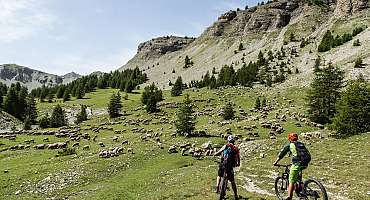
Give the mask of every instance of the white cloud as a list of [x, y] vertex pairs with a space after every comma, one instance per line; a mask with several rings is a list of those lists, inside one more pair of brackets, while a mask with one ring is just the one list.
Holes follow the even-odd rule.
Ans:
[[50, 28], [54, 21], [55, 21], [55, 17], [47, 11], [44, 7], [45, 0], [0, 0], [0, 42], [10, 42], [22, 39], [25, 39], [31, 36], [36, 34], [38, 31]]

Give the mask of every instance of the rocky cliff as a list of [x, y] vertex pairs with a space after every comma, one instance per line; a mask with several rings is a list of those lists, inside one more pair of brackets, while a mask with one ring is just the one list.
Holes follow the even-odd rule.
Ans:
[[0, 81], [5, 83], [9, 85], [12, 83], [19, 82], [24, 85], [31, 89], [44, 85], [49, 86], [53, 86], [58, 84], [67, 83], [81, 77], [81, 76], [75, 73], [71, 73], [61, 76], [50, 74], [36, 70], [26, 67], [13, 64], [4, 64], [0, 66]]
[[336, 5], [335, 14], [338, 16], [347, 16], [363, 10], [369, 7], [369, 1], [367, 0], [337, 0]]
[[[350, 75], [354, 76], [359, 73], [369, 74], [369, 70], [349, 68], [356, 57], [362, 57], [366, 63], [370, 56], [370, 50], [365, 49], [370, 43], [370, 34], [369, 29], [355, 37], [361, 40], [362, 46], [354, 49], [351, 42], [326, 53], [317, 53], [317, 47], [322, 37], [327, 30], [331, 30], [338, 34], [351, 33], [353, 28], [357, 26], [370, 26], [368, 0], [324, 0], [320, 1], [300, 0], [278, 0], [259, 6], [248, 8], [244, 10], [231, 10], [222, 15], [197, 38], [161, 37], [140, 44], [136, 56], [119, 69], [132, 68], [137, 66], [148, 74], [150, 82], [154, 82], [163, 88], [168, 88], [168, 82], [173, 82], [178, 76], [182, 76], [183, 80], [187, 82], [199, 79], [207, 72], [214, 68], [219, 69], [226, 64], [233, 65], [235, 69], [240, 68], [243, 64], [256, 59], [259, 51], [266, 52], [270, 50], [276, 53], [281, 48], [289, 50], [294, 49], [298, 51], [298, 57], [288, 57], [281, 61], [288, 62], [289, 66], [297, 68], [303, 72], [300, 76], [311, 77], [313, 61], [319, 56], [326, 61], [345, 66]], [[194, 64], [191, 68], [184, 69], [184, 59], [187, 55]], [[300, 45], [302, 39], [310, 42], [302, 49]], [[291, 34], [295, 35], [295, 41], [288, 41]], [[244, 47], [243, 51], [238, 51], [238, 47], [242, 43]], [[300, 79], [293, 76], [287, 79]], [[340, 57], [334, 57], [331, 55], [340, 55]]]

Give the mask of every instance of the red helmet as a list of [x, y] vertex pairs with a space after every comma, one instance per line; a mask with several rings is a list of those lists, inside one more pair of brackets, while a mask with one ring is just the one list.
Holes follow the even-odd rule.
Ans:
[[299, 140], [298, 139], [298, 134], [293, 132], [291, 133], [289, 133], [288, 136], [288, 140], [292, 142], [295, 141]]

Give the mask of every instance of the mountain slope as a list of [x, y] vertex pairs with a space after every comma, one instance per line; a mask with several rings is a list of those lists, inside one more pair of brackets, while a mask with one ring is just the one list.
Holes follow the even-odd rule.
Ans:
[[51, 86], [64, 83], [65, 84], [77, 79], [82, 76], [73, 72], [62, 76], [55, 75], [43, 72], [26, 67], [13, 64], [4, 64], [0, 66], [0, 81], [5, 83], [9, 85], [12, 83], [19, 82], [28, 87], [28, 89], [32, 89], [37, 87], [41, 87], [42, 85]]
[[[362, 72], [368, 78], [370, 74], [366, 68], [358, 69], [353, 69], [353, 62], [358, 57], [362, 57], [365, 63], [370, 63], [370, 50], [365, 47], [370, 45], [369, 36], [369, 28], [354, 38], [361, 41], [361, 47], [352, 47], [352, 41], [325, 53], [318, 53], [317, 48], [323, 36], [327, 30], [333, 30], [335, 34], [351, 33], [353, 28], [359, 26], [369, 26], [369, 2], [365, 0], [353, 0], [323, 1], [322, 5], [309, 4], [302, 0], [290, 1], [282, 0], [244, 10], [230, 11], [219, 17], [217, 21], [203, 32], [200, 37], [191, 40], [187, 38], [176, 38], [188, 41], [179, 48], [173, 48], [172, 37], [164, 37], [151, 40], [151, 45], [140, 45], [137, 55], [120, 69], [139, 67], [147, 73], [150, 80], [162, 88], [167, 88], [169, 81], [174, 82], [177, 76], [182, 76], [183, 80], [187, 82], [200, 79], [205, 73], [213, 68], [219, 69], [226, 64], [238, 69], [245, 63], [256, 60], [259, 51], [265, 52], [271, 50], [275, 53], [283, 47], [287, 51], [294, 49], [298, 52], [298, 56], [288, 56], [281, 60], [274, 61], [271, 65], [276, 65], [282, 61], [286, 62], [290, 68], [297, 68], [303, 73], [288, 77], [288, 83], [301, 84], [307, 84], [307, 82], [294, 83], [289, 80], [299, 80], [303, 77], [308, 80], [311, 76], [315, 58], [319, 56], [323, 58], [325, 64], [330, 62], [336, 65], [342, 65], [350, 78]], [[184, 69], [184, 62], [187, 55], [194, 64], [190, 68]], [[301, 39], [309, 40], [310, 44], [303, 48], [299, 48]], [[165, 51], [158, 53], [152, 50], [163, 47], [167, 49], [173, 49], [176, 51]], [[296, 40], [292, 42], [288, 41], [291, 33], [295, 35]], [[241, 42], [244, 47], [244, 51], [237, 51]]]

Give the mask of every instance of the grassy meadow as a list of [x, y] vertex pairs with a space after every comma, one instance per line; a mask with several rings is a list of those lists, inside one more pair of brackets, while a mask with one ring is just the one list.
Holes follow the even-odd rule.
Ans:
[[[69, 107], [79, 109], [80, 103], [92, 108], [93, 114], [88, 121], [81, 124], [81, 134], [97, 135], [96, 141], [82, 139], [75, 155], [56, 157], [58, 150], [37, 150], [33, 148], [22, 150], [0, 152], [0, 199], [154, 199], [216, 199], [218, 195], [213, 192], [215, 184], [218, 166], [217, 159], [210, 156], [198, 159], [191, 156], [181, 156], [181, 152], [170, 154], [167, 151], [170, 146], [189, 143], [199, 147], [205, 143], [210, 142], [217, 148], [226, 142], [220, 137], [229, 127], [233, 134], [243, 136], [238, 142], [242, 155], [242, 164], [236, 175], [239, 192], [243, 199], [275, 199], [273, 188], [274, 179], [281, 170], [273, 167], [272, 163], [281, 147], [286, 143], [286, 133], [293, 131], [300, 133], [320, 130], [299, 121], [289, 116], [293, 113], [305, 114], [305, 88], [291, 88], [284, 91], [273, 91], [262, 88], [227, 88], [222, 90], [190, 89], [185, 91], [194, 102], [194, 109], [197, 116], [196, 130], [206, 130], [207, 137], [184, 138], [180, 136], [171, 137], [175, 130], [174, 122], [177, 109], [166, 105], [182, 103], [183, 97], [171, 97], [169, 91], [164, 91], [164, 101], [160, 103], [160, 112], [156, 114], [147, 114], [140, 101], [142, 90], [128, 95], [128, 99], [122, 101], [124, 115], [117, 119], [109, 119], [105, 111], [111, 94], [116, 90], [110, 89], [98, 90], [86, 95], [84, 99], [50, 103], [37, 103], [40, 113], [51, 112], [53, 106], [60, 102], [65, 109]], [[370, 171], [367, 166], [370, 166], [370, 134], [364, 134], [345, 139], [336, 139], [327, 137], [328, 130], [321, 130], [324, 138], [305, 141], [313, 156], [312, 164], [305, 172], [304, 177], [314, 177], [323, 182], [329, 193], [330, 199], [369, 199]], [[68, 139], [45, 135], [18, 135], [14, 142], [0, 137], [0, 150], [19, 144], [24, 144], [25, 140], [34, 139], [35, 144], [62, 142]], [[286, 123], [278, 121], [284, 129], [284, 134], [277, 135], [277, 139], [270, 139], [269, 130], [261, 127], [260, 122], [274, 120], [276, 115], [286, 114], [289, 110]], [[254, 117], [260, 116], [260, 112], [250, 112], [258, 95], [267, 98], [267, 105], [274, 105], [266, 119], [250, 120]], [[228, 123], [220, 124], [223, 120], [219, 114], [226, 101], [233, 101], [236, 118]], [[116, 157], [100, 158], [97, 153], [104, 149], [123, 146], [125, 153]], [[135, 132], [135, 128], [143, 128], [158, 134], [163, 145], [162, 150], [152, 137], [144, 141], [139, 137], [144, 134]], [[110, 130], [102, 130], [98, 133], [83, 128], [103, 126], [115, 130], [123, 130], [120, 135]], [[123, 122], [115, 125], [101, 125], [106, 122]], [[257, 127], [252, 130], [247, 130], [242, 127], [249, 127], [254, 125]], [[228, 190], [228, 198], [233, 200], [232, 191]], [[250, 132], [259, 133], [259, 137], [250, 136]], [[135, 124], [124, 123], [130, 121], [141, 121]], [[241, 111], [247, 114], [246, 118], [241, 117]], [[97, 142], [103, 142], [106, 147], [101, 147]], [[129, 144], [120, 144], [125, 140], [129, 140]], [[48, 138], [50, 142], [44, 142], [43, 138]], [[82, 150], [87, 144], [90, 149]], [[113, 137], [118, 137], [118, 141], [113, 141]], [[151, 120], [143, 124], [142, 120]], [[281, 162], [290, 162], [288, 158]], [[293, 99], [293, 104], [287, 101]], [[127, 151], [131, 148], [133, 153]]]

